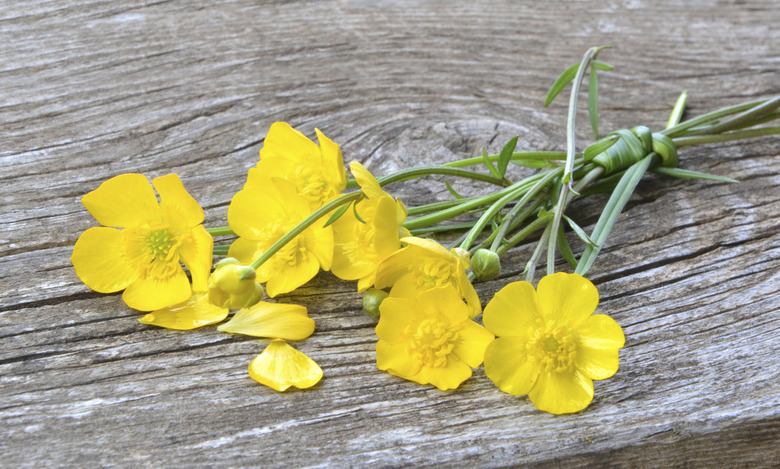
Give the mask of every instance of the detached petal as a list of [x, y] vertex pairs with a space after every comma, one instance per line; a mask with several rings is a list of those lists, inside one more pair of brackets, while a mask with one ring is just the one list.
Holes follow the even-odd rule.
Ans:
[[589, 280], [577, 274], [571, 274], [560, 272], [555, 274], [546, 276], [541, 279], [537, 288], [539, 310], [546, 319], [558, 324], [565, 324], [576, 328], [580, 322], [584, 320], [594, 312], [599, 302], [598, 290]]
[[282, 392], [292, 386], [301, 389], [312, 387], [320, 381], [323, 375], [321, 368], [310, 358], [280, 339], [274, 339], [261, 354], [256, 357], [249, 365], [249, 374], [251, 378], [260, 383]]
[[77, 276], [90, 288], [101, 293], [110, 293], [120, 291], [124, 289], [138, 278], [139, 272], [127, 259], [123, 254], [125, 250], [125, 245], [122, 231], [113, 228], [103, 227], [93, 227], [85, 231], [77, 240], [71, 257]]
[[140, 323], [172, 329], [181, 330], [189, 330], [208, 325], [220, 322], [226, 318], [229, 312], [228, 308], [221, 308], [212, 304], [208, 300], [208, 292], [197, 292], [192, 294], [188, 300], [182, 303], [152, 312], [139, 319]]
[[203, 210], [194, 198], [185, 189], [178, 175], [174, 174], [170, 174], [162, 177], [155, 178], [152, 182], [160, 197], [160, 205], [162, 209], [164, 219], [169, 225], [171, 231], [178, 232], [194, 227], [202, 223], [204, 219], [204, 214]]
[[542, 373], [534, 386], [528, 393], [530, 399], [538, 409], [555, 414], [564, 414], [577, 412], [586, 408], [593, 399], [594, 391], [593, 380], [577, 371], [571, 372], [551, 373]]
[[162, 223], [162, 213], [153, 189], [146, 177], [140, 174], [124, 174], [112, 178], [104, 182], [95, 190], [82, 197], [82, 202], [85, 207], [101, 225], [111, 227], [129, 228], [147, 225], [157, 225]]
[[226, 323], [218, 327], [220, 331], [229, 333], [290, 340], [301, 340], [310, 336], [315, 328], [315, 323], [308, 315], [305, 307], [299, 305], [289, 304], [270, 303], [261, 301], [252, 307], [241, 309]]

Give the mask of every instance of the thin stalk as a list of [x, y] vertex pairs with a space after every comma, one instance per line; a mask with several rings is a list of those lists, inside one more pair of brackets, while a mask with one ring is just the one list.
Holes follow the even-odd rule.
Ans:
[[221, 226], [223, 227], [206, 228], [206, 231], [213, 236], [222, 236], [235, 235], [232, 229], [228, 226]]
[[780, 134], [780, 127], [764, 127], [761, 128], [716, 135], [707, 135], [684, 137], [679, 137], [672, 140], [677, 147], [688, 146], [724, 142], [771, 135]]

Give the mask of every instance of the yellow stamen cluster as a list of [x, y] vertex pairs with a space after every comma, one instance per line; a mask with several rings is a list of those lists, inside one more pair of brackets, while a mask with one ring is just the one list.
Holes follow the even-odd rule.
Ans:
[[572, 371], [577, 354], [577, 347], [573, 335], [568, 332], [567, 329], [561, 326], [556, 326], [543, 330], [535, 330], [526, 346], [529, 360], [537, 362], [542, 369], [547, 372], [555, 372]]
[[459, 335], [458, 331], [461, 327], [458, 325], [451, 327], [444, 322], [436, 318], [424, 319], [415, 329], [411, 324], [405, 328], [405, 332], [409, 339], [408, 345], [409, 353], [414, 359], [426, 366], [435, 367], [441, 367], [446, 366], [448, 357], [454, 347], [454, 342], [458, 339]]

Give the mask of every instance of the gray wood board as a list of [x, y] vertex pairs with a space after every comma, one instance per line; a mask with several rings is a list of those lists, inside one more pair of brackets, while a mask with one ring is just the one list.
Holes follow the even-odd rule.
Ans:
[[[552, 80], [593, 45], [613, 45], [600, 57], [617, 68], [601, 76], [601, 128], [607, 131], [641, 124], [660, 129], [680, 91], [689, 90], [689, 116], [780, 92], [778, 76], [778, 5], [762, 1], [393, 1], [57, 1], [4, 1], [0, 7], [0, 327], [1, 451], [3, 467], [74, 467], [349, 466], [466, 465], [762, 466], [780, 462], [780, 273], [780, 170], [777, 137], [681, 149], [681, 167], [734, 177], [740, 184], [697, 182], [649, 176], [640, 185], [590, 274], [601, 293], [600, 312], [612, 315], [628, 337], [617, 376], [596, 384], [596, 399], [586, 411], [567, 417], [538, 412], [528, 400], [500, 393], [480, 370], [453, 393], [397, 379], [375, 368], [374, 321], [362, 313], [354, 285], [324, 273], [282, 300], [305, 305], [318, 326], [314, 336], [294, 345], [320, 363], [326, 376], [314, 389], [280, 394], [251, 380], [245, 369], [267, 342], [219, 333], [214, 327], [179, 333], [142, 325], [117, 295], [99, 295], [79, 282], [68, 259], [76, 238], [95, 222], [80, 204], [80, 197], [114, 175], [135, 171], [153, 177], [175, 172], [206, 210], [206, 226], [224, 225], [229, 199], [241, 186], [272, 121], [286, 121], [313, 137], [315, 126], [341, 145], [346, 161], [359, 160], [379, 176], [404, 167], [478, 155], [483, 145], [496, 152], [514, 134], [522, 150], [562, 150], [565, 146], [565, 98], [546, 109], [541, 106]], [[484, 304], [504, 283], [516, 280], [533, 247], [530, 243], [508, 253], [501, 278], [476, 286]], [[449, 196], [440, 178], [389, 187], [411, 205]], [[598, 195], [573, 205], [570, 214], [589, 231], [606, 199]], [[583, 110], [578, 135], [583, 145], [591, 140]], [[484, 187], [455, 185], [467, 194]]]

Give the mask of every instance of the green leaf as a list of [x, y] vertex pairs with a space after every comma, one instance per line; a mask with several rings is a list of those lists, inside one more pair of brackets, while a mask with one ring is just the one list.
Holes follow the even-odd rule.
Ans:
[[485, 148], [483, 146], [482, 150], [483, 158], [484, 163], [490, 172], [493, 176], [499, 179], [504, 179], [498, 172], [494, 166]]
[[599, 139], [598, 124], [598, 84], [597, 71], [594, 65], [590, 71], [589, 93], [588, 100], [588, 110], [591, 126], [593, 131], [594, 139]]
[[650, 170], [653, 172], [667, 176], [688, 179], [696, 179], [709, 180], [732, 183], [738, 183], [739, 181], [728, 177], [695, 171], [669, 167], [657, 167]]
[[567, 216], [563, 214], [563, 218], [567, 221], [569, 225], [578, 237], [586, 244], [597, 248], [599, 246], [591, 240], [591, 239], [579, 225]]
[[534, 159], [518, 159], [516, 160], [512, 160], [511, 163], [517, 166], [528, 168], [536, 169], [548, 167], [553, 167], [556, 165], [548, 160]]
[[445, 184], [449, 192], [457, 199], [463, 199], [463, 197], [454, 190], [447, 180], [444, 180]]
[[563, 257], [572, 267], [576, 269], [578, 263], [572, 251], [564, 232], [563, 226], [560, 226], [558, 232], [557, 241], [557, 245], [560, 252]]
[[328, 226], [335, 222], [338, 219], [345, 213], [351, 204], [344, 204], [341, 206], [336, 210], [334, 212], [329, 218], [323, 226], [323, 228]]
[[593, 67], [599, 70], [606, 71], [610, 71], [614, 69], [614, 67], [606, 63], [594, 60], [591, 63]]
[[583, 155], [585, 161], [589, 161], [599, 154], [603, 153], [605, 151], [615, 144], [619, 139], [619, 135], [611, 135], [595, 142], [589, 146], [584, 150]]
[[544, 106], [547, 107], [563, 90], [576, 76], [580, 63], [580, 61], [565, 70], [556, 80], [548, 93]]
[[353, 203], [352, 205], [353, 209], [353, 213], [356, 219], [360, 222], [364, 224], [368, 223], [360, 217], [356, 209], [357, 203]]
[[500, 153], [498, 161], [498, 172], [502, 178], [505, 176], [508, 165], [512, 157], [518, 141], [518, 136], [515, 136], [504, 146]]

